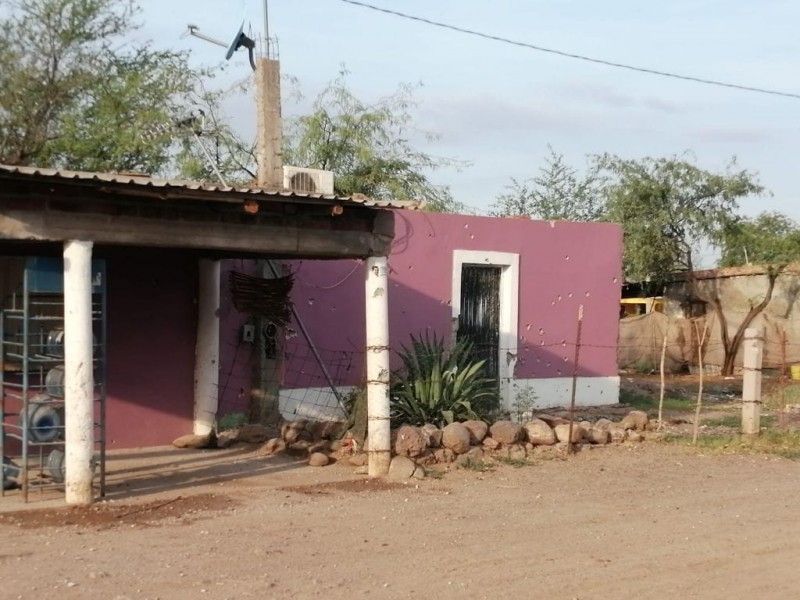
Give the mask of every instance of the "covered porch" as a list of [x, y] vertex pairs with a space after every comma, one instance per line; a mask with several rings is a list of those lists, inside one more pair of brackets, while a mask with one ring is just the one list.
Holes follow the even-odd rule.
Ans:
[[[73, 172], [0, 165], [0, 256], [56, 258], [63, 264], [63, 422], [64, 483], [67, 504], [90, 504], [95, 498], [95, 479], [97, 375], [107, 373], [108, 398], [129, 395], [155, 397], [164, 389], [181, 396], [179, 379], [193, 403], [177, 412], [189, 412], [194, 433], [207, 433], [214, 427], [219, 391], [219, 355], [220, 259], [255, 258], [267, 261], [294, 258], [356, 258], [365, 260], [366, 336], [370, 443], [369, 474], [377, 477], [388, 470], [390, 455], [388, 382], [389, 368], [387, 261], [394, 230], [392, 208], [416, 208], [414, 203], [380, 202], [364, 199], [153, 179], [145, 176]], [[108, 267], [108, 362], [98, 371], [98, 341], [93, 321], [98, 281], [92, 264], [99, 259]], [[128, 412], [107, 415], [111, 419], [124, 419], [127, 427], [148, 430], [159, 418], [157, 409], [148, 419], [137, 419], [138, 402], [119, 402]], [[144, 372], [136, 376], [116, 361], [122, 356], [147, 359], [149, 354], [159, 355], [152, 368], [165, 376]], [[176, 319], [161, 317], [158, 299], [168, 291]], [[185, 365], [181, 373], [168, 377], [170, 354], [177, 365]], [[143, 328], [148, 330], [149, 346], [133, 343]], [[3, 429], [21, 415], [1, 414]], [[103, 427], [103, 450], [109, 432]], [[119, 349], [131, 342], [127, 355]], [[188, 334], [176, 339], [181, 328]]]

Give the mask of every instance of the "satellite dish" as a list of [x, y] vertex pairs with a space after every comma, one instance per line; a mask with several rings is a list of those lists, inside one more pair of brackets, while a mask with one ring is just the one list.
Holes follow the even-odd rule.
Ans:
[[244, 47], [248, 50], [249, 60], [252, 70], [256, 69], [254, 58], [255, 41], [243, 32], [244, 22], [243, 21], [232, 41], [228, 44], [214, 38], [205, 35], [199, 32], [199, 28], [193, 24], [188, 24], [188, 34], [223, 47], [227, 49], [225, 57], [228, 61], [239, 48]]
[[243, 33], [244, 20], [239, 29], [228, 47], [226, 54], [226, 60], [229, 60], [239, 48], [244, 47], [248, 50], [249, 61], [254, 72], [256, 69], [254, 58], [255, 41]]
[[239, 28], [232, 41], [228, 47], [226, 54], [226, 60], [230, 60], [234, 53], [243, 45], [242, 42], [243, 31], [244, 21], [243, 21]]

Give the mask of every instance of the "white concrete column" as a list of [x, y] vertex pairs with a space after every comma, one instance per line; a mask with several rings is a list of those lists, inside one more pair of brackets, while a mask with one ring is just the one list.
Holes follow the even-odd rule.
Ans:
[[200, 259], [199, 265], [198, 324], [196, 340], [194, 391], [194, 424], [193, 429], [195, 434], [206, 435], [213, 429], [217, 416], [219, 393], [220, 276], [221, 263], [217, 260]]
[[380, 476], [388, 473], [391, 457], [389, 385], [390, 374], [389, 328], [388, 321], [388, 266], [386, 257], [369, 257], [366, 262], [366, 356], [368, 419], [368, 472], [370, 476]]
[[64, 322], [65, 402], [65, 476], [66, 500], [68, 504], [89, 505], [93, 500], [94, 410], [94, 375], [92, 321], [92, 287], [91, 274], [92, 242], [78, 241], [67, 241], [64, 245]]
[[758, 328], [747, 328], [743, 340], [743, 359], [742, 434], [760, 434], [760, 416], [763, 349], [763, 330]]

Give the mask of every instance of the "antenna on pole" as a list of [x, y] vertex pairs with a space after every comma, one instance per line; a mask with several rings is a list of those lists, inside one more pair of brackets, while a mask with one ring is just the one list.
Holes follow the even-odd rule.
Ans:
[[268, 0], [264, 0], [264, 33], [265, 39], [269, 40], [269, 25], [268, 4]]
[[229, 60], [238, 49], [243, 47], [248, 50], [249, 60], [251, 67], [255, 72], [256, 68], [254, 57], [255, 41], [243, 32], [244, 20], [230, 43], [224, 42], [206, 35], [199, 32], [199, 26], [192, 24], [187, 25], [189, 35], [217, 45], [227, 49], [225, 59]]

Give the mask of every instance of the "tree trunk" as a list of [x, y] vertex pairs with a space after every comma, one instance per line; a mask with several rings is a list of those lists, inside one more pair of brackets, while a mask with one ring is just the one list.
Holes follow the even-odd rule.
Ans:
[[760, 303], [752, 307], [739, 327], [730, 342], [724, 344], [724, 359], [721, 373], [728, 376], [733, 374], [735, 360], [738, 349], [741, 344], [746, 330], [755, 318], [764, 310], [771, 300], [774, 290], [776, 280], [785, 267], [785, 264], [776, 268], [770, 268], [767, 273], [768, 279], [768, 286], [766, 294]]
[[726, 321], [720, 297], [711, 297], [700, 290], [693, 268], [691, 252], [687, 252], [687, 256], [689, 285], [690, 289], [689, 295], [691, 299], [697, 299], [711, 306], [719, 321], [720, 327], [720, 335], [724, 353], [724, 357], [721, 374], [728, 377], [733, 374], [736, 356], [743, 339], [745, 331], [756, 317], [763, 311], [770, 302], [772, 298], [777, 277], [782, 273], [786, 266], [767, 267], [768, 287], [764, 297], [760, 303], [752, 307], [732, 338], [730, 338]]

